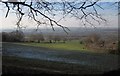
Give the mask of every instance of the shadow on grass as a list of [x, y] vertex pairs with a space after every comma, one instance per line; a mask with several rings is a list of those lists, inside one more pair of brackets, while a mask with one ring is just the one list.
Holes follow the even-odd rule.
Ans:
[[47, 61], [43, 60], [32, 59], [22, 58], [7, 56], [3, 56], [3, 74], [69, 74], [67, 75], [72, 74], [84, 75], [95, 74], [100, 74], [104, 73], [100, 71], [101, 70], [96, 69], [93, 67], [84, 66], [82, 65], [72, 64], [60, 62]]

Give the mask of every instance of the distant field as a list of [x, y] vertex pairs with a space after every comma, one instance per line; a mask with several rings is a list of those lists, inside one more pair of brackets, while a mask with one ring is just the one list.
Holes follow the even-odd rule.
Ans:
[[65, 43], [60, 42], [56, 43], [17, 43], [17, 44], [30, 46], [41, 47], [52, 49], [55, 49], [58, 50], [56, 49], [61, 50], [68, 50], [81, 51], [87, 51], [87, 47], [86, 49], [84, 44], [81, 44], [77, 41], [69, 41]]
[[66, 41], [65, 43], [61, 42], [52, 43], [46, 42], [37, 43], [35, 42], [25, 42], [19, 43], [15, 43], [13, 44], [18, 44], [27, 46], [40, 47], [51, 49], [56, 50], [62, 50], [66, 51], [64, 50], [69, 51], [77, 51], [84, 52], [97, 53], [110, 53], [106, 50], [102, 49], [91, 49], [86, 47], [85, 44], [80, 44], [80, 41], [76, 40], [71, 40], [73, 41]]

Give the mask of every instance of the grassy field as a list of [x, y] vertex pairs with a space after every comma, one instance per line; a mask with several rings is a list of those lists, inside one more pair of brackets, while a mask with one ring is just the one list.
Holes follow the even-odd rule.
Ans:
[[65, 43], [60, 42], [56, 43], [17, 43], [17, 44], [30, 46], [41, 47], [52, 49], [59, 50], [68, 50], [81, 51], [87, 51], [87, 47], [86, 49], [84, 44], [81, 44], [77, 41], [69, 41]]
[[15, 74], [20, 74], [18, 73], [22, 74], [20, 73], [25, 74], [43, 74], [41, 73], [50, 74], [98, 74], [103, 72], [101, 70], [94, 67], [86, 66], [88, 65], [83, 66], [83, 65], [72, 64], [60, 62], [48, 61], [43, 60], [31, 59], [16, 57], [7, 56], [3, 56], [3, 74], [10, 74], [8, 73], [12, 74], [10, 73]]

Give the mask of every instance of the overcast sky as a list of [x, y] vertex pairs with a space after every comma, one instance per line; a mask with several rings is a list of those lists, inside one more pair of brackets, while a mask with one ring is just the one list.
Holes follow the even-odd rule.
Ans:
[[[98, 9], [98, 11], [107, 21], [107, 23], [101, 22], [101, 25], [99, 25], [95, 23], [93, 24], [97, 27], [118, 27], [118, 18], [117, 14], [118, 12], [118, 8], [112, 5], [113, 2], [103, 2], [99, 4], [104, 8], [104, 10]], [[2, 27], [0, 26], [1, 27], [0, 28], [5, 29], [14, 29], [16, 28], [16, 24], [15, 26], [17, 20], [15, 15], [12, 14], [14, 13], [10, 13], [8, 17], [6, 18], [5, 19], [6, 9], [4, 9], [3, 5], [0, 4], [0, 25], [3, 25], [2, 26]], [[60, 24], [64, 25], [68, 27], [74, 27], [72, 26], [77, 27], [83, 27], [83, 24], [81, 24], [81, 21], [73, 17], [72, 18], [68, 17], [67, 17], [61, 21], [60, 20]], [[22, 22], [21, 21], [22, 25], [29, 27], [27, 28], [32, 28], [37, 25], [31, 20], [27, 20], [29, 19], [24, 18]], [[45, 28], [50, 26], [49, 25], [47, 26], [41, 26], [41, 28]], [[58, 17], [57, 15], [55, 19], [59, 19], [60, 18], [60, 14]], [[87, 27], [92, 27], [88, 25]], [[2, 10], [3, 9], [5, 10]]]

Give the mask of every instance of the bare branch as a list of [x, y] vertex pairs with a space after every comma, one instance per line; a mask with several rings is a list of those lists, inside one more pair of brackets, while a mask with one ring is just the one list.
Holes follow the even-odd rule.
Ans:
[[[91, 17], [94, 21], [98, 22], [99, 25], [100, 23], [99, 19], [100, 20], [106, 22], [106, 20], [100, 15], [95, 7], [96, 6], [102, 9], [103, 9], [100, 5], [96, 4], [100, 1], [99, 0], [93, 1], [95, 2], [89, 2], [91, 1], [87, 0], [83, 2], [80, 1], [76, 2], [68, 2], [65, 0], [60, 0], [63, 2], [49, 2], [41, 0], [40, 1], [35, 0], [31, 0], [31, 2], [26, 2], [26, 0], [23, 2], [1, 2], [4, 3], [6, 5], [7, 9], [6, 17], [7, 17], [10, 10], [13, 10], [20, 14], [18, 20], [17, 24], [18, 26], [19, 27], [20, 27], [20, 23], [22, 20], [23, 16], [27, 15], [29, 19], [30, 18], [33, 19], [37, 24], [37, 30], [41, 24], [47, 24], [45, 20], [45, 19], [48, 20], [48, 26], [49, 24], [52, 28], [54, 32], [55, 31], [54, 27], [55, 25], [61, 27], [67, 34], [69, 30], [70, 31], [68, 27], [64, 27], [66, 26], [60, 24], [59, 22], [63, 19], [69, 15], [76, 18], [80, 20], [85, 19], [86, 23], [90, 24], [90, 25], [94, 26], [94, 25], [90, 23], [87, 19], [87, 17]], [[62, 17], [58, 20], [56, 20], [53, 18], [52, 17], [56, 16], [59, 12], [60, 14], [62, 10], [63, 16], [64, 17]], [[95, 11], [89, 12], [87, 8], [90, 8], [94, 10]], [[37, 19], [38, 17], [39, 16], [45, 18], [41, 20]], [[28, 9], [28, 13], [27, 13], [23, 10]], [[23, 7], [27, 7], [25, 9], [21, 8]], [[10, 4], [12, 5], [14, 6], [10, 6]], [[82, 13], [81, 14], [81, 15], [78, 14]], [[13, 9], [10, 9], [11, 8]], [[55, 13], [56, 12], [58, 13]], [[43, 20], [45, 21], [42, 21]]]
[[6, 6], [8, 9], [5, 17], [7, 17], [10, 10], [9, 5], [8, 7], [8, 3], [4, 2], [6, 5]]

